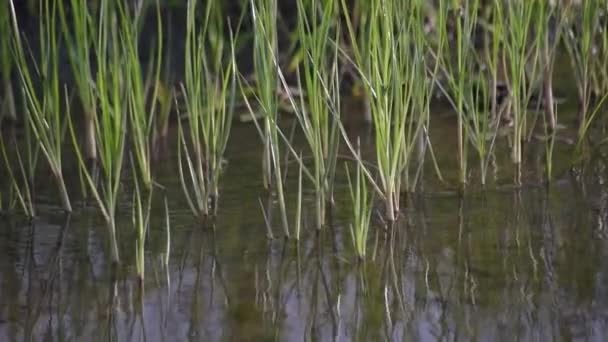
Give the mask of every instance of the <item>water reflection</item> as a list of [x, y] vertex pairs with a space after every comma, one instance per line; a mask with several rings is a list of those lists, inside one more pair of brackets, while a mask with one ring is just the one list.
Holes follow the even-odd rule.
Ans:
[[[22, 222], [14, 218], [3, 218], [0, 234], [0, 340], [89, 340], [144, 341], [295, 340], [318, 341], [423, 340], [604, 340], [608, 325], [608, 278], [606, 238], [608, 196], [604, 190], [605, 180], [597, 171], [559, 182], [555, 187], [472, 193], [464, 197], [445, 195], [410, 196], [404, 217], [393, 227], [378, 226], [370, 233], [368, 261], [357, 262], [351, 249], [350, 238], [338, 212], [333, 227], [320, 231], [306, 228], [299, 243], [278, 238], [268, 240], [263, 215], [239, 222], [220, 216], [215, 227], [203, 229], [179, 210], [173, 214], [172, 255], [166, 267], [161, 252], [162, 227], [153, 227], [147, 255], [147, 276], [143, 288], [138, 285], [131, 265], [112, 270], [106, 259], [103, 230], [94, 216], [84, 214], [71, 217], [44, 216], [45, 221]], [[272, 217], [272, 200], [264, 199], [267, 217]], [[126, 266], [132, 245], [123, 243]]]

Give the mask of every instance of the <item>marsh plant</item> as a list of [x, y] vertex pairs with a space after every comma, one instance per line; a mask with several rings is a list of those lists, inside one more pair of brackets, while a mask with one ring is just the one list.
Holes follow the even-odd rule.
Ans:
[[354, 180], [351, 176], [347, 166], [346, 170], [348, 179], [352, 209], [352, 222], [350, 225], [351, 237], [356, 254], [359, 259], [364, 259], [366, 255], [368, 234], [371, 222], [371, 216], [373, 211], [372, 207], [373, 203], [373, 197], [369, 190], [368, 180], [364, 173], [363, 164], [356, 162]]
[[[579, 106], [579, 138], [584, 137], [591, 120], [591, 112], [596, 112], [591, 109], [594, 93], [599, 101], [607, 89], [600, 85], [605, 84], [607, 72], [606, 70], [608, 53], [605, 22], [608, 5], [604, 0], [583, 1], [579, 4], [571, 4], [565, 7], [562, 12], [566, 19], [567, 29], [564, 35], [564, 44], [569, 55], [578, 92]], [[599, 83], [602, 78], [604, 83]]]
[[[181, 183], [191, 209], [194, 214], [203, 217], [215, 212], [219, 195], [219, 184], [224, 166], [223, 157], [230, 134], [233, 117], [236, 85], [236, 63], [234, 59], [234, 38], [230, 30], [230, 45], [226, 46], [221, 9], [217, 3], [210, 1], [206, 3], [204, 10], [204, 18], [201, 26], [196, 23], [197, 0], [189, 0], [188, 7], [185, 67], [186, 71], [185, 82], [182, 86], [189, 121], [185, 133], [180, 122], [179, 137], [181, 146], [178, 153]], [[185, 155], [182, 159], [182, 149]]]
[[39, 23], [39, 56], [28, 56], [26, 45], [22, 40], [13, 0], [10, 2], [13, 26], [12, 34], [16, 63], [26, 104], [26, 121], [49, 167], [57, 186], [58, 192], [63, 209], [70, 212], [72, 209], [63, 174], [62, 161], [64, 130], [63, 100], [64, 92], [59, 80], [59, 41], [56, 28], [58, 24], [57, 6], [56, 2], [48, 0], [40, 2], [41, 19]]
[[325, 224], [326, 216], [326, 208], [330, 206], [333, 200], [333, 185], [338, 151], [339, 137], [339, 94], [337, 62], [338, 52], [336, 48], [338, 44], [331, 45], [326, 42], [337, 39], [339, 30], [335, 28], [334, 19], [337, 11], [337, 4], [332, 0], [306, 2], [297, 0], [298, 16], [298, 35], [304, 56], [298, 73], [300, 81], [300, 87], [305, 95], [300, 97], [299, 102], [291, 93], [282, 74], [280, 75], [283, 86], [288, 95], [300, 126], [305, 136], [307, 144], [310, 150], [313, 164], [312, 169], [306, 172], [314, 186], [316, 201], [316, 224], [319, 229]]
[[[145, 271], [145, 247], [147, 234], [150, 224], [150, 218], [152, 199], [152, 191], [141, 191], [137, 174], [133, 174], [133, 178], [135, 183], [135, 189], [132, 202], [132, 224], [136, 231], [135, 252], [137, 275], [140, 286], [143, 286]], [[132, 164], [134, 163], [133, 158], [131, 158]]]
[[[409, 168], [419, 135], [428, 128], [430, 92], [432, 81], [427, 78], [427, 66], [424, 56], [425, 45], [424, 38], [424, 30], [421, 24], [424, 20], [423, 9], [424, 1], [417, 1], [408, 2], [371, 0], [365, 22], [359, 22], [359, 31], [356, 31], [351, 20], [346, 15], [346, 22], [354, 57], [354, 62], [364, 85], [366, 95], [369, 100], [374, 129], [378, 180], [374, 185], [385, 205], [386, 217], [390, 222], [396, 220], [400, 207], [400, 195], [402, 190], [412, 188], [413, 184], [409, 183]], [[342, 0], [342, 7], [345, 13], [349, 13], [346, 1]], [[372, 182], [371, 173], [368, 169], [365, 173]], [[348, 144], [353, 152], [352, 144]]]
[[111, 260], [115, 263], [120, 262], [117, 239], [116, 214], [118, 197], [120, 189], [126, 144], [126, 138], [128, 119], [128, 97], [122, 72], [126, 56], [120, 45], [119, 27], [118, 22], [120, 20], [117, 5], [111, 1], [101, 3], [99, 11], [97, 37], [94, 43], [97, 68], [96, 83], [96, 96], [98, 103], [98, 114], [94, 116], [94, 123], [100, 173], [99, 186], [94, 175], [94, 170], [89, 169], [78, 142], [72, 121], [70, 119], [70, 127], [75, 148], [80, 167], [85, 177], [87, 185], [97, 203], [109, 231], [111, 248]]
[[[459, 186], [464, 187], [467, 182], [467, 166], [469, 138], [474, 139], [474, 135], [469, 124], [474, 128], [483, 124], [480, 119], [485, 114], [480, 111], [476, 102], [478, 92], [485, 91], [485, 84], [479, 85], [473, 82], [472, 72], [477, 66], [475, 45], [471, 37], [476, 27], [479, 7], [479, 1], [451, 3], [456, 7], [449, 6], [446, 1], [440, 1], [438, 19], [440, 49], [445, 53], [436, 55], [442, 62], [446, 83], [447, 90], [445, 94], [450, 100], [457, 115], [457, 146], [459, 166]], [[451, 19], [455, 27], [453, 44], [448, 41], [448, 29], [447, 21]], [[485, 155], [485, 137], [481, 137], [480, 144], [474, 144], [480, 147], [480, 157]], [[485, 183], [485, 173], [482, 168], [482, 184]], [[479, 78], [477, 82], [482, 82], [484, 78]]]
[[97, 156], [95, 120], [97, 113], [97, 98], [95, 93], [94, 74], [92, 55], [94, 39], [96, 38], [96, 26], [93, 21], [95, 13], [92, 13], [91, 7], [88, 0], [70, 0], [69, 5], [69, 11], [66, 11], [66, 7], [63, 1], [57, 2], [63, 35], [67, 52], [74, 77], [76, 92], [81, 104], [83, 113], [84, 139], [84, 152], [87, 159], [96, 160]]
[[10, 120], [15, 121], [17, 117], [15, 102], [15, 93], [13, 89], [12, 76], [14, 68], [13, 48], [11, 36], [12, 36], [11, 14], [9, 2], [5, 2], [0, 9], [0, 36], [4, 37], [0, 42], [0, 81], [4, 90], [3, 94], [0, 95], [0, 124], [1, 126], [4, 116]]
[[[33, 175], [27, 170], [35, 170], [35, 161], [31, 159], [32, 153], [28, 153], [29, 158], [24, 161], [18, 145], [14, 142], [14, 137], [11, 137], [9, 146], [13, 146], [14, 155], [12, 159], [8, 152], [4, 134], [0, 134], [0, 159], [4, 164], [5, 170], [8, 177], [8, 198], [4, 198], [4, 196], [0, 196], [0, 210], [12, 211], [17, 203], [27, 217], [34, 217], [36, 213], [32, 196], [32, 191], [31, 187]], [[29, 141], [25, 144], [28, 149], [32, 148]], [[6, 207], [2, 206], [3, 201], [6, 201]]]
[[[254, 34], [253, 53], [254, 71], [256, 76], [254, 91], [258, 113], [262, 117], [263, 125], [256, 125], [264, 146], [262, 161], [263, 176], [264, 186], [268, 189], [272, 188], [275, 192], [280, 210], [282, 226], [286, 236], [290, 237], [285, 199], [280, 145], [282, 140], [278, 121], [279, 117], [278, 90], [280, 85], [279, 78], [277, 22], [277, 0], [250, 0], [250, 5]], [[241, 81], [241, 89], [250, 113], [255, 121], [257, 117], [255, 110], [248, 101]]]
[[539, 70], [540, 41], [543, 36], [532, 34], [540, 0], [536, 1], [510, 1], [503, 3], [497, 0], [495, 4], [498, 10], [497, 20], [501, 21], [500, 25], [504, 28], [503, 42], [504, 48], [503, 60], [508, 88], [510, 93], [508, 109], [513, 122], [512, 143], [512, 160], [516, 167], [516, 184], [521, 184], [521, 166], [523, 154], [523, 143], [527, 133], [528, 125], [528, 117], [527, 113], [533, 91], [538, 82]]
[[542, 87], [542, 102], [544, 109], [543, 124], [545, 143], [545, 176], [547, 181], [551, 181], [553, 170], [553, 153], [555, 145], [556, 132], [558, 123], [558, 117], [557, 106], [554, 94], [553, 76], [559, 44], [561, 40], [563, 30], [565, 26], [564, 16], [559, 13], [560, 7], [555, 4], [550, 4], [541, 0], [538, 4], [537, 15], [537, 24], [535, 30], [538, 37], [539, 51], [539, 58], [541, 67]]
[[150, 63], [150, 68], [147, 74], [142, 65], [139, 50], [140, 33], [146, 7], [142, 6], [132, 10], [120, 1], [117, 1], [119, 29], [119, 47], [123, 49], [124, 61], [122, 69], [125, 83], [128, 108], [129, 126], [131, 141], [131, 148], [134, 152], [135, 160], [140, 178], [146, 191], [150, 191], [153, 184], [152, 174], [151, 155], [152, 134], [154, 130], [156, 106], [158, 102], [161, 66], [163, 53], [162, 43], [163, 37], [159, 2], [156, 0], [156, 18], [157, 22], [156, 43], [154, 47], [156, 54]]

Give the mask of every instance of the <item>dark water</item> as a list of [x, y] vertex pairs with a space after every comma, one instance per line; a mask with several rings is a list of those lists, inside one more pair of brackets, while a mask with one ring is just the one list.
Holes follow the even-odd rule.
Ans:
[[[333, 225], [318, 233], [314, 228], [312, 196], [307, 196], [305, 226], [301, 242], [267, 239], [260, 202], [269, 203], [261, 185], [259, 140], [252, 125], [236, 125], [227, 155], [229, 163], [222, 185], [219, 216], [214, 230], [205, 228], [189, 213], [177, 178], [174, 135], [156, 168], [156, 180], [167, 189], [155, 192], [152, 219], [146, 250], [146, 275], [143, 290], [138, 289], [135, 273], [135, 235], [131, 222], [131, 194], [127, 180], [121, 198], [119, 229], [122, 263], [115, 271], [109, 263], [106, 228], [93, 205], [76, 198], [79, 187], [75, 171], [70, 174], [76, 211], [68, 218], [57, 210], [52, 184], [39, 183], [37, 200], [40, 217], [31, 223], [13, 215], [0, 217], [0, 340], [106, 341], [264, 341], [268, 340], [351, 341], [442, 341], [463, 340], [508, 341], [549, 341], [554, 340], [603, 341], [608, 338], [608, 201], [606, 160], [599, 156], [579, 174], [568, 172], [569, 159], [556, 157], [556, 180], [548, 189], [537, 182], [539, 152], [530, 147], [525, 187], [511, 188], [511, 168], [508, 158], [498, 161], [488, 190], [482, 191], [475, 187], [462, 198], [438, 181], [427, 164], [424, 192], [408, 197], [402, 220], [388, 230], [374, 224], [368, 244], [368, 259], [361, 264], [354, 258], [348, 226], [349, 206], [345, 179], [339, 176]], [[449, 184], [456, 166], [451, 147], [452, 118], [438, 114], [433, 131], [436, 153]], [[169, 200], [171, 227], [169, 267], [162, 264], [167, 240], [162, 199]], [[559, 144], [555, 153], [566, 155], [571, 146]], [[295, 207], [295, 191], [288, 191], [288, 206]], [[364, 127], [352, 132], [372, 141]], [[499, 155], [508, 155], [506, 142], [500, 141]], [[280, 225], [274, 225], [275, 234], [280, 236]]]

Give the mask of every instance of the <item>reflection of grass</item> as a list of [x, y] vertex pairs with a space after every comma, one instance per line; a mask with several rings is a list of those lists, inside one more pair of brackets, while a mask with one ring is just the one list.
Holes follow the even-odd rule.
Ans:
[[[57, 9], [54, 1], [51, 5], [51, 0], [46, 0], [40, 3], [41, 18], [39, 22], [40, 46], [39, 62], [31, 67], [26, 54], [26, 49], [22, 41], [13, 2], [10, 1], [14, 27], [13, 33], [16, 61], [18, 67], [22, 88], [27, 106], [26, 115], [28, 123], [50, 168], [51, 173], [56, 181], [59, 195], [63, 209], [70, 212], [72, 208], [63, 176], [62, 161], [62, 150], [64, 127], [62, 116], [62, 103], [63, 97], [59, 81], [59, 60], [58, 37], [55, 29], [57, 22]], [[40, 78], [40, 88], [35, 83], [35, 76]]]

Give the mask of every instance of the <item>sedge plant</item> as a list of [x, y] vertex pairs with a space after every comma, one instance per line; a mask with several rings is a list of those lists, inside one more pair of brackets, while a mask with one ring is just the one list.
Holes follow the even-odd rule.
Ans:
[[[478, 14], [481, 9], [481, 3], [477, 0], [456, 4], [457, 7], [452, 7], [444, 0], [440, 0], [438, 10], [439, 44], [437, 57], [440, 62], [445, 81], [445, 87], [440, 87], [457, 113], [457, 137], [459, 172], [459, 183], [462, 190], [467, 184], [468, 156], [469, 144], [476, 150], [479, 162], [482, 186], [486, 185], [487, 171], [491, 158], [497, 131], [492, 129], [491, 121], [493, 116], [498, 115], [490, 113], [497, 108], [495, 93], [492, 89], [497, 87], [497, 74], [501, 27], [496, 24], [492, 29], [492, 35], [488, 37], [489, 43], [481, 49], [477, 48], [471, 38], [478, 25]], [[455, 29], [453, 42], [448, 41], [447, 21], [449, 17], [453, 20]], [[488, 72], [483, 72], [481, 65], [485, 65]]]
[[[234, 54], [234, 39], [230, 31], [230, 46], [226, 48], [220, 9], [215, 2], [207, 2], [204, 11], [204, 18], [200, 27], [196, 24], [195, 16], [198, 0], [189, 0], [188, 5], [185, 70], [186, 74], [182, 90], [185, 100], [189, 123], [185, 133], [180, 121], [179, 130], [180, 147], [178, 152], [180, 180], [190, 208], [195, 215], [202, 217], [212, 214], [210, 207], [215, 212], [219, 195], [219, 184], [224, 166], [223, 157], [230, 134], [233, 116], [236, 84], [236, 64]], [[186, 156], [182, 158], [182, 150]]]
[[4, 116], [10, 120], [15, 121], [17, 117], [16, 110], [14, 89], [13, 91], [12, 74], [14, 69], [15, 63], [12, 51], [13, 51], [12, 40], [8, 37], [12, 37], [11, 14], [10, 16], [9, 2], [5, 2], [0, 9], [0, 36], [7, 38], [0, 40], [0, 81], [4, 90], [0, 101], [3, 105], [0, 108], [0, 124], [2, 123]]
[[113, 2], [109, 1], [101, 4], [99, 12], [99, 19], [98, 34], [94, 44], [97, 68], [96, 85], [96, 95], [98, 103], [98, 114], [94, 118], [97, 139], [96, 144], [98, 152], [98, 162], [100, 169], [100, 184], [98, 185], [89, 169], [78, 144], [72, 120], [70, 120], [70, 129], [80, 167], [86, 179], [86, 183], [98, 205], [109, 232], [111, 249], [111, 259], [114, 264], [120, 261], [117, 239], [116, 213], [121, 182], [126, 143], [126, 138], [128, 119], [128, 112], [127, 97], [122, 73], [124, 60], [123, 51], [120, 46], [118, 27], [118, 10]]
[[248, 100], [241, 82], [240, 87], [249, 111], [254, 120], [264, 146], [262, 159], [263, 179], [265, 188], [270, 189], [272, 185], [277, 197], [283, 229], [286, 237], [290, 236], [284, 192], [283, 177], [280, 146], [281, 142], [281, 134], [278, 122], [279, 115], [278, 96], [279, 78], [277, 20], [277, 0], [250, 0], [250, 7], [252, 15], [254, 40], [253, 45], [253, 52], [254, 70], [256, 77], [254, 93], [262, 119], [264, 125], [258, 125], [255, 112]]
[[40, 33], [40, 53], [37, 61], [31, 61], [26, 55], [26, 47], [21, 37], [13, 0], [10, 0], [13, 28], [13, 38], [16, 63], [26, 104], [26, 121], [41, 150], [42, 154], [47, 162], [51, 173], [56, 183], [62, 207], [66, 212], [71, 212], [72, 208], [63, 175], [62, 162], [62, 157], [64, 130], [64, 122], [62, 112], [63, 97], [59, 77], [59, 40], [57, 36], [57, 7], [56, 2], [48, 0], [40, 1], [41, 19], [39, 23]]
[[63, 1], [57, 2], [61, 21], [62, 29], [77, 92], [83, 111], [84, 141], [84, 151], [86, 158], [93, 160], [97, 159], [95, 119], [95, 115], [97, 115], [97, 98], [95, 94], [94, 73], [91, 54], [96, 33], [96, 25], [92, 22], [95, 15], [92, 10], [88, 0], [69, 0], [69, 11], [66, 11], [66, 6]]
[[[301, 77], [300, 87], [305, 91], [298, 106], [293, 96], [289, 96], [299, 123], [311, 152], [313, 164], [312, 170], [307, 173], [311, 175], [311, 180], [314, 186], [316, 201], [316, 218], [317, 228], [321, 228], [325, 224], [326, 214], [326, 209], [332, 201], [332, 187], [335, 174], [339, 140], [339, 111], [335, 111], [338, 105], [337, 78], [337, 50], [326, 43], [334, 38], [331, 32], [338, 32], [333, 23], [337, 10], [337, 3], [333, 0], [315, 0], [308, 2], [297, 0], [298, 16], [298, 34], [302, 50], [305, 55], [298, 73]], [[291, 95], [288, 86], [284, 84], [287, 93]], [[331, 115], [334, 111], [338, 116]]]
[[[579, 138], [583, 137], [583, 132], [588, 123], [590, 117], [589, 113], [592, 100], [593, 90], [594, 68], [595, 58], [597, 31], [601, 26], [600, 21], [602, 10], [602, 3], [606, 2], [602, 0], [586, 0], [578, 4], [571, 4], [563, 8], [562, 13], [566, 18], [566, 22], [569, 27], [565, 33], [563, 41], [571, 61], [573, 72], [577, 87], [579, 103]], [[600, 66], [606, 65], [604, 61], [599, 61]], [[607, 38], [603, 37], [600, 42]], [[605, 32], [600, 37], [606, 35]], [[607, 73], [604, 69], [603, 74]]]
[[[123, 68], [123, 73], [128, 106], [129, 128], [131, 144], [140, 178], [146, 191], [150, 191], [153, 184], [151, 158], [151, 140], [155, 122], [154, 115], [157, 103], [159, 91], [162, 56], [162, 24], [160, 12], [160, 4], [156, 0], [156, 17], [157, 21], [156, 44], [154, 48], [157, 52], [152, 62], [150, 62], [151, 68], [146, 76], [142, 65], [139, 50], [140, 31], [146, 8], [142, 6], [133, 11], [120, 1], [117, 2], [119, 29], [119, 48], [123, 50], [124, 59]], [[147, 107], [147, 102], [151, 104], [151, 109]], [[147, 87], [146, 82], [152, 86]], [[146, 90], [150, 89], [151, 93]]]
[[[133, 177], [135, 184], [135, 191], [133, 195], [132, 223], [136, 231], [135, 252], [137, 278], [140, 286], [143, 286], [145, 271], [145, 244], [150, 222], [150, 217], [152, 198], [152, 191], [148, 191], [147, 199], [141, 198], [145, 196], [140, 187], [138, 177], [138, 175], [134, 173]], [[134, 163], [133, 158], [131, 158], [133, 164]]]
[[509, 109], [513, 124], [512, 139], [512, 160], [516, 168], [516, 176], [515, 181], [517, 185], [521, 184], [521, 166], [523, 154], [523, 142], [526, 135], [528, 123], [527, 112], [533, 90], [538, 77], [540, 52], [539, 48], [540, 36], [532, 34], [540, 0], [528, 1], [508, 1], [504, 3], [500, 0], [495, 0], [498, 11], [496, 20], [505, 20], [500, 24], [503, 28], [503, 40], [504, 48], [503, 61], [508, 88], [510, 93], [509, 104]]
[[[28, 217], [35, 217], [35, 211], [29, 179], [27, 175], [26, 167], [17, 144], [13, 144], [15, 152], [15, 161], [10, 158], [7, 150], [4, 136], [0, 134], [0, 149], [1, 159], [5, 165], [9, 183], [9, 194], [15, 199], [9, 198], [9, 203], [7, 210], [12, 208], [14, 206], [12, 202], [16, 201], [21, 208], [24, 214]], [[14, 170], [12, 166], [15, 162], [19, 169]], [[0, 196], [0, 202], [4, 199]]]
[[[428, 127], [429, 101], [431, 82], [427, 77], [427, 66], [424, 56], [425, 47], [423, 21], [423, 1], [418, 0], [410, 2], [371, 0], [365, 22], [359, 23], [359, 30], [356, 31], [350, 18], [346, 16], [346, 23], [354, 56], [354, 63], [363, 81], [365, 91], [370, 103], [371, 114], [375, 133], [375, 141], [378, 182], [374, 181], [369, 168], [363, 171], [374, 186], [385, 205], [386, 218], [390, 221], [395, 221], [400, 208], [400, 195], [403, 188], [410, 189], [408, 169], [418, 138]], [[343, 12], [349, 12], [346, 1], [342, 0]], [[347, 142], [352, 153], [356, 154], [351, 144]]]
[[[478, 122], [479, 113], [475, 101], [474, 93], [476, 89], [475, 84], [473, 84], [471, 74], [475, 67], [475, 48], [471, 36], [477, 23], [477, 14], [479, 7], [479, 1], [475, 0], [471, 2], [462, 3], [458, 2], [452, 2], [453, 7], [447, 4], [447, 0], [439, 0], [439, 45], [445, 45], [450, 44], [447, 40], [449, 28], [445, 21], [451, 16], [455, 23], [454, 45], [444, 50], [443, 54], [436, 56], [442, 61], [447, 87], [446, 94], [452, 103], [457, 115], [457, 150], [459, 166], [459, 184], [463, 189], [467, 182], [467, 172], [468, 148], [470, 132], [468, 121], [470, 117], [474, 123]], [[482, 177], [482, 183], [486, 180]]]
[[[352, 222], [350, 226], [351, 236], [356, 255], [361, 260], [365, 258], [366, 254], [366, 248], [371, 219], [373, 199], [369, 189], [368, 180], [364, 173], [363, 167], [363, 163], [356, 163], [354, 179], [352, 179], [347, 166], [346, 170], [349, 187], [352, 206]], [[361, 156], [358, 150], [358, 155]]]

